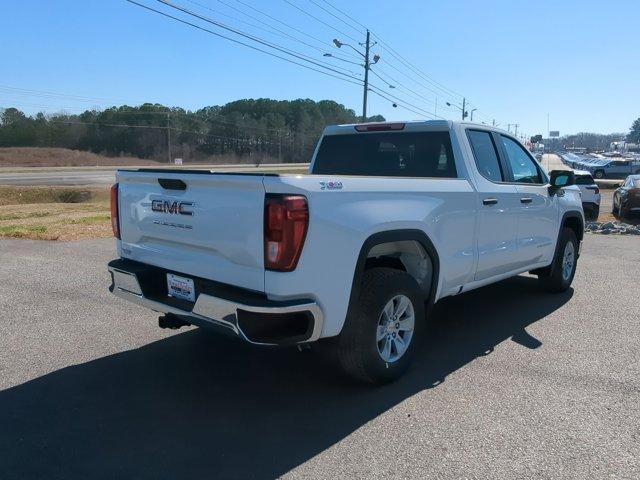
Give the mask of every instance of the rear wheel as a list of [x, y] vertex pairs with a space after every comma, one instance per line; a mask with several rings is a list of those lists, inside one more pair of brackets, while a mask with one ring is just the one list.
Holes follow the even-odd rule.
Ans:
[[347, 319], [343, 330], [335, 341], [338, 359], [345, 372], [360, 381], [374, 384], [390, 382], [400, 377], [408, 367], [424, 327], [424, 298], [416, 281], [407, 273], [397, 270], [385, 268], [375, 268], [365, 272], [356, 306]]
[[538, 275], [538, 277], [542, 285], [547, 291], [557, 293], [562, 292], [568, 289], [572, 282], [576, 271], [578, 251], [578, 241], [573, 230], [567, 227], [564, 227], [561, 234], [556, 254], [550, 269]]
[[599, 179], [603, 179], [605, 175], [603, 170], [596, 170], [594, 173], [595, 178]]

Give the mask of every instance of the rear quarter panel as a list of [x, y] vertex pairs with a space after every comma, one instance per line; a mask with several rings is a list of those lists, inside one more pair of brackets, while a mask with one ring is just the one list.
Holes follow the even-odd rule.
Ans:
[[[469, 280], [475, 268], [475, 216], [476, 194], [467, 179], [443, 179], [329, 176], [320, 175], [265, 177], [265, 188], [268, 193], [298, 193], [306, 196], [309, 204], [310, 220], [307, 236], [297, 268], [292, 272], [265, 271], [265, 291], [271, 299], [286, 299], [300, 297], [315, 298], [325, 313], [324, 337], [337, 335], [341, 329], [346, 315], [358, 257], [365, 240], [375, 233], [394, 230], [415, 229], [424, 231], [433, 243], [440, 256], [440, 276], [436, 299]], [[323, 189], [322, 182], [340, 182], [343, 188], [333, 190]]]

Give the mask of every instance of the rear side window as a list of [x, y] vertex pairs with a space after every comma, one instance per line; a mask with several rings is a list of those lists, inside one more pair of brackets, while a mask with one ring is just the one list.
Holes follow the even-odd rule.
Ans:
[[594, 181], [591, 175], [576, 175], [575, 178], [575, 184], [578, 185], [593, 185]]
[[469, 130], [468, 135], [472, 148], [476, 164], [478, 169], [483, 176], [488, 179], [495, 182], [500, 182], [504, 180], [497, 153], [491, 134], [483, 131]]
[[318, 174], [369, 176], [457, 178], [457, 174], [450, 139], [449, 132], [394, 132], [390, 133], [365, 133], [327, 136], [322, 139], [314, 164], [313, 173]]

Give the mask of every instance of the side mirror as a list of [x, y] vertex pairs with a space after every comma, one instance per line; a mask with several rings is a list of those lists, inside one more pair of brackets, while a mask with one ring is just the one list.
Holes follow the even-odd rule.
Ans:
[[549, 173], [550, 177], [550, 181], [549, 194], [552, 195], [562, 188], [575, 184], [575, 175], [573, 171], [569, 170], [554, 170]]

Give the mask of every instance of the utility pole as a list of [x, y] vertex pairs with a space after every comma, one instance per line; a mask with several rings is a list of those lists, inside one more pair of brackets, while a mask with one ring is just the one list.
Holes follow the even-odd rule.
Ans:
[[466, 99], [467, 98], [463, 97], [462, 112], [462, 120], [464, 121], [466, 118]]
[[494, 119], [493, 118], [492, 125], [493, 126], [495, 127], [496, 125], [496, 120]]
[[365, 53], [365, 62], [364, 66], [365, 70], [364, 82], [363, 105], [362, 122], [366, 122], [367, 116], [367, 107], [368, 85], [368, 77], [370, 66], [369, 60], [370, 48], [370, 32], [367, 28], [366, 36]]
[[515, 129], [514, 133], [515, 131], [514, 135], [517, 137], [518, 130], [519, 124], [515, 124], [514, 127], [515, 125]]
[[171, 138], [170, 129], [171, 131], [170, 124], [170, 114], [171, 113], [167, 112], [167, 121], [166, 125], [167, 131], [167, 137], [168, 161], [169, 165], [172, 161], [171, 154]]
[[[380, 56], [376, 53], [373, 57], [373, 62], [370, 61], [370, 48], [378, 43], [376, 42], [371, 43], [370, 32], [368, 29], [366, 32], [366, 43], [358, 43], [360, 46], [366, 48], [364, 53], [352, 45], [342, 42], [338, 39], [334, 38], [333, 43], [337, 48], [341, 48], [342, 46], [346, 46], [352, 49], [364, 58], [364, 65], [362, 65], [365, 70], [364, 83], [363, 100], [362, 121], [365, 122], [367, 117], [367, 101], [369, 86], [369, 72], [371, 65], [375, 64], [380, 60]], [[329, 53], [326, 53], [322, 56], [329, 57], [333, 56]], [[390, 86], [392, 88], [396, 87]]]

